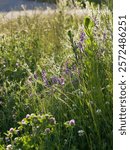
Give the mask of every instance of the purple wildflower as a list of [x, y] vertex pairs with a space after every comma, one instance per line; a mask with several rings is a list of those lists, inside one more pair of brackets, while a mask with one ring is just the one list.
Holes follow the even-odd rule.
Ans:
[[83, 53], [83, 45], [80, 41], [78, 44], [79, 45], [77, 45], [81, 52]]
[[51, 76], [51, 80], [52, 84], [58, 84], [59, 83], [59, 79], [57, 77], [53, 76], [52, 78]]
[[28, 113], [26, 116], [27, 120], [30, 116]]
[[71, 73], [71, 71], [68, 66], [68, 62], [66, 62], [65, 65], [65, 70], [64, 68], [65, 74], [70, 75]]
[[46, 78], [46, 73], [43, 69], [42, 74], [42, 79], [45, 80]]
[[65, 69], [65, 73], [68, 75], [69, 75], [71, 71], [70, 70], [67, 66]]
[[26, 122], [23, 120], [21, 121], [22, 125], [26, 125]]
[[14, 132], [14, 128], [10, 128], [9, 132], [10, 131], [12, 134]]
[[75, 120], [73, 119], [69, 121], [69, 125], [74, 126], [75, 124]]
[[57, 84], [64, 85], [64, 78], [60, 78], [53, 76], [55, 77], [51, 77], [51, 80], [52, 84]]
[[85, 39], [85, 34], [82, 30], [80, 37], [80, 42], [83, 43]]
[[80, 40], [77, 45], [77, 46], [80, 50], [83, 54], [83, 44], [86, 37], [85, 38], [85, 33], [82, 31], [80, 35]]
[[48, 85], [48, 81], [46, 75], [46, 73], [43, 69], [42, 74], [42, 80], [44, 81], [45, 85]]
[[63, 70], [66, 76], [67, 75], [68, 75], [72, 77], [73, 73], [72, 71], [73, 71], [72, 65], [68, 63], [70, 62], [66, 61], [64, 68], [64, 70]]

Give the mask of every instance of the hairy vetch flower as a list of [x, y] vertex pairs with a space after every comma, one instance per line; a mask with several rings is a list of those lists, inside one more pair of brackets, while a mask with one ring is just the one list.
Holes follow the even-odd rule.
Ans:
[[59, 79], [57, 77], [53, 76], [52, 78], [51, 76], [51, 80], [52, 84], [58, 84], [59, 83]]
[[42, 74], [42, 79], [45, 80], [46, 80], [46, 73], [43, 69]]
[[55, 77], [51, 77], [51, 80], [52, 84], [57, 84], [64, 85], [65, 83], [64, 82], [64, 78], [60, 78], [53, 76]]
[[48, 85], [48, 81], [46, 75], [46, 73], [43, 69], [42, 74], [42, 80], [44, 81], [45, 85]]
[[84, 48], [83, 45], [85, 39], [85, 37], [86, 39], [85, 34], [83, 30], [80, 35], [80, 39], [77, 45], [77, 46], [82, 53], [83, 53]]
[[80, 42], [82, 42], [83, 43], [85, 39], [85, 33], [82, 31], [80, 35]]
[[65, 66], [64, 71], [66, 75], [71, 75], [72, 73], [70, 68], [69, 65], [68, 61], [67, 60], [65, 64], [64, 68]]
[[79, 42], [78, 45], [77, 45], [81, 52], [83, 53], [83, 46], [81, 42]]

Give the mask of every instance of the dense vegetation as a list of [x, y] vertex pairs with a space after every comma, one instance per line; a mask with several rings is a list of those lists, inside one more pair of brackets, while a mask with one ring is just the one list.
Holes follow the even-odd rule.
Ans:
[[112, 150], [112, 13], [105, 7], [100, 10], [100, 8], [87, 3], [87, 9], [85, 13], [80, 12], [76, 14], [70, 10], [65, 10], [62, 8], [57, 9], [54, 13], [42, 14], [33, 14], [30, 18], [28, 15], [0, 23], [0, 150], [84, 150]]
[[62, 2], [66, 2], [67, 5], [71, 5], [76, 6], [76, 4], [78, 4], [83, 8], [87, 7], [86, 6], [86, 2], [93, 3], [101, 5], [100, 6], [104, 4], [108, 6], [108, 8], [112, 10], [113, 8], [112, 9], [113, 5], [113, 0], [36, 0], [42, 2], [57, 3]]

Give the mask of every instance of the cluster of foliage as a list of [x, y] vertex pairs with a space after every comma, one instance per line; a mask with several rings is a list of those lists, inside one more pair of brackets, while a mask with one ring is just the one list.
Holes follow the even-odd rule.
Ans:
[[52, 150], [56, 149], [63, 150], [84, 150], [88, 149], [93, 150], [112, 150], [112, 14], [107, 8], [100, 10], [96, 6], [96, 8], [89, 6], [87, 15], [81, 16], [72, 15], [60, 10], [46, 16], [37, 14], [30, 17], [26, 16], [20, 17], [17, 19], [1, 23], [0, 28], [0, 101], [0, 150], [15, 150], [19, 149], [28, 150], [44, 150], [42, 149]]
[[[25, 118], [20, 122], [18, 128], [9, 128], [11, 129], [7, 132], [5, 140], [7, 144], [7, 145], [6, 149], [8, 150], [12, 149], [15, 150], [19, 149], [34, 150], [41, 150], [45, 149], [47, 150], [60, 149], [58, 148], [63, 149], [64, 147], [62, 144], [59, 148], [60, 141], [59, 140], [60, 133], [58, 130], [59, 126], [55, 119], [52, 115], [48, 114], [43, 115], [45, 114], [40, 115], [32, 114], [31, 115], [27, 114]], [[75, 126], [75, 120], [73, 119], [69, 120], [71, 121], [66, 121], [64, 124], [64, 130], [65, 130], [71, 134]], [[67, 145], [67, 142], [66, 143]]]

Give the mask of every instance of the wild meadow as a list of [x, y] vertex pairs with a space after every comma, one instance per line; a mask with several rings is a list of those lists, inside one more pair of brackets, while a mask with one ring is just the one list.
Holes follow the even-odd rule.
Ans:
[[112, 13], [105, 5], [101, 8], [92, 4], [87, 3], [86, 9], [81, 10], [77, 14], [75, 10], [63, 7], [58, 8], [51, 14], [48, 10], [48, 14], [40, 13], [35, 13], [30, 16], [26, 15], [0, 22], [0, 150], [112, 150], [112, 139], [113, 135], [112, 126], [112, 107], [113, 109], [112, 100], [112, 31]]

